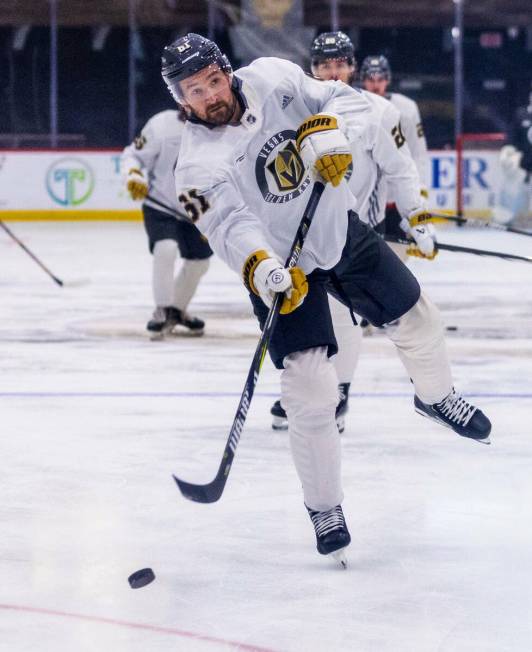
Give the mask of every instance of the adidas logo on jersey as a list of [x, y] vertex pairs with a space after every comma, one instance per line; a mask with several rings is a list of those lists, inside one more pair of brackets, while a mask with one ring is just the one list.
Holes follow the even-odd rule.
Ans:
[[285, 95], [283, 95], [282, 98], [282, 102], [281, 106], [282, 110], [286, 109], [289, 104], [294, 100], [293, 96]]

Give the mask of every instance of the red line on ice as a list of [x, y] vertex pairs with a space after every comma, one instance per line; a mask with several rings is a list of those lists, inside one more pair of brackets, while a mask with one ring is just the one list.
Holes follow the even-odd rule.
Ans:
[[168, 627], [133, 622], [116, 619], [61, 611], [41, 608], [16, 605], [0, 604], [0, 610], [7, 610], [41, 614], [44, 615], [56, 616], [92, 622], [122, 626], [134, 629], [138, 629], [204, 641], [235, 647], [239, 650], [247, 652], [275, 652], [271, 649], [265, 648], [210, 636], [195, 633]]

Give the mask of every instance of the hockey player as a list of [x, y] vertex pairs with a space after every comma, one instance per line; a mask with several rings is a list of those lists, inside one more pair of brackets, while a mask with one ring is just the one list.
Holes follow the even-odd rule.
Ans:
[[[365, 58], [360, 68], [360, 79], [365, 90], [378, 95], [387, 99], [396, 107], [400, 114], [400, 125], [397, 137], [405, 140], [409, 148], [418, 170], [421, 186], [421, 193], [424, 198], [428, 200], [428, 194], [430, 167], [427, 146], [419, 110], [416, 102], [400, 93], [389, 93], [388, 88], [391, 82], [391, 69], [387, 58], [382, 55], [373, 55]], [[404, 237], [401, 225], [402, 217], [397, 209], [395, 193], [391, 190], [387, 197], [385, 230], [388, 235]], [[401, 257], [403, 261], [407, 259], [407, 248], [403, 245], [391, 244], [392, 249]], [[409, 250], [408, 255], [419, 255], [415, 250]], [[434, 234], [433, 227], [429, 226], [430, 235]], [[430, 256], [421, 256], [430, 259]]]
[[529, 218], [530, 203], [532, 191], [532, 91], [527, 106], [519, 107], [515, 113], [509, 133], [509, 144], [501, 148], [499, 159], [500, 169], [500, 186], [494, 211], [494, 217], [497, 222], [508, 223], [519, 217]]
[[[201, 278], [207, 270], [212, 252], [209, 246], [196, 227], [185, 220], [176, 220], [178, 205], [175, 193], [174, 170], [178, 156], [184, 124], [176, 110], [167, 110], [157, 114], [150, 119], [134, 142], [124, 149], [121, 159], [121, 168], [126, 181], [127, 189], [133, 200], [143, 200], [142, 208], [145, 228], [148, 236], [149, 248], [153, 256], [152, 285], [155, 308], [152, 319], [147, 323], [147, 329], [154, 339], [162, 337], [178, 325], [185, 327], [191, 334], [203, 334], [204, 320], [188, 315], [187, 309]], [[174, 280], [174, 270], [178, 249], [184, 261]]]
[[525, 170], [527, 177], [527, 181], [530, 182], [530, 177], [532, 173], [532, 91], [530, 91], [528, 104], [518, 108], [515, 114], [512, 125], [510, 135], [510, 142], [516, 149], [522, 153], [522, 158], [520, 162], [520, 167]]
[[[288, 414], [291, 450], [321, 555], [338, 553], [351, 541], [341, 506], [343, 495], [340, 474], [340, 439], [334, 418], [337, 401], [337, 377], [330, 358], [337, 350], [327, 299], [328, 291], [378, 326], [401, 316], [401, 325], [390, 335], [414, 385], [416, 407], [428, 417], [445, 424], [461, 435], [486, 442], [492, 425], [484, 414], [454, 391], [439, 314], [408, 269], [389, 248], [352, 210], [356, 202], [344, 179], [352, 161], [349, 140], [356, 137], [358, 127], [370, 118], [367, 98], [344, 84], [314, 80], [289, 61], [264, 57], [234, 73], [215, 43], [191, 33], [164, 48], [162, 73], [170, 91], [187, 116], [176, 174], [176, 189], [182, 205], [222, 259], [243, 278], [259, 321], [263, 324], [275, 292], [284, 294], [280, 316], [268, 348], [275, 366], [281, 370], [281, 397]], [[318, 173], [326, 185], [301, 253], [299, 266], [289, 270], [283, 266], [309, 195], [312, 175]], [[429, 218], [418, 196], [408, 215], [412, 226], [422, 224]], [[392, 134], [386, 135], [396, 148]]]
[[[414, 193], [421, 192], [418, 172], [405, 143], [398, 147], [387, 147], [389, 140], [380, 138], [371, 132], [377, 122], [385, 131], [393, 134], [396, 144], [402, 142], [398, 126], [402, 117], [393, 104], [377, 94], [362, 90], [365, 99], [370, 103], [373, 120], [362, 125], [356, 138], [351, 140], [351, 151], [356, 164], [356, 172], [350, 176], [348, 183], [353, 195], [358, 199], [357, 212], [360, 219], [381, 234], [385, 234], [387, 184], [398, 198], [397, 202], [402, 207], [401, 228], [402, 237], [413, 235], [421, 244], [417, 246], [410, 246], [410, 253], [422, 257], [433, 258], [435, 254], [434, 239], [425, 226], [413, 234], [407, 219], [409, 205], [416, 201]], [[350, 315], [346, 308], [333, 298], [330, 298], [330, 305], [339, 352], [333, 359], [339, 382], [339, 401], [336, 414], [339, 431], [343, 432], [348, 405], [349, 389], [359, 357], [362, 335], [362, 329], [353, 327]], [[353, 43], [345, 33], [339, 31], [323, 33], [315, 38], [311, 47], [311, 71], [315, 78], [325, 81], [336, 80], [352, 85], [356, 76], [356, 62]], [[286, 413], [278, 399], [271, 408], [273, 429], [286, 429], [288, 425]]]
[[[338, 354], [333, 357], [333, 361], [338, 377], [338, 391], [339, 399], [336, 409], [336, 419], [339, 432], [343, 433], [345, 426], [345, 416], [348, 410], [349, 402], [349, 391], [355, 368], [358, 360], [362, 335], [362, 331], [359, 327], [354, 328], [352, 318], [348, 309], [330, 294], [329, 303], [339, 350]], [[313, 40], [310, 55], [313, 75], [319, 79], [330, 80], [339, 80], [351, 85], [356, 75], [356, 60], [354, 54], [354, 47], [348, 36], [340, 31], [335, 32], [323, 33]], [[288, 422], [286, 414], [280, 400], [276, 400], [271, 408], [272, 420], [272, 429], [277, 430], [288, 430]], [[359, 218], [365, 221], [358, 209]]]
[[356, 77], [357, 69], [354, 46], [350, 38], [342, 31], [322, 33], [313, 40], [310, 51], [311, 67], [312, 74], [317, 78], [323, 80], [329, 80], [342, 81], [349, 85], [353, 85]]

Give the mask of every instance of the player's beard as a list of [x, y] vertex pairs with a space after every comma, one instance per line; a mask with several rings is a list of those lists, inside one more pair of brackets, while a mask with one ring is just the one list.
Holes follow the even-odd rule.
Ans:
[[233, 93], [231, 102], [220, 101], [206, 109], [204, 121], [217, 126], [228, 124], [232, 119], [235, 113], [237, 104], [237, 99]]

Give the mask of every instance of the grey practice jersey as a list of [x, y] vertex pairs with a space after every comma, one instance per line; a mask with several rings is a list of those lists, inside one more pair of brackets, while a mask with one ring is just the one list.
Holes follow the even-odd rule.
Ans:
[[[212, 248], [236, 272], [241, 273], [245, 262], [252, 253], [261, 249], [269, 251], [282, 261], [286, 259], [310, 192], [312, 180], [295, 146], [295, 131], [306, 118], [319, 112], [332, 112], [345, 118], [348, 140], [376, 137], [377, 132], [397, 149], [393, 136], [372, 120], [372, 105], [362, 93], [340, 82], [322, 82], [309, 77], [295, 64], [278, 58], [261, 58], [235, 73], [235, 82], [245, 110], [238, 125], [228, 125], [211, 128], [196, 122], [187, 122], [183, 134], [181, 155], [176, 170], [176, 188], [179, 201], [207, 237]], [[339, 261], [346, 237], [348, 209], [356, 210], [357, 202], [347, 183], [343, 181], [338, 188], [327, 185], [319, 204], [300, 259], [300, 265], [307, 274], [317, 267], [329, 269]], [[419, 190], [412, 192], [409, 207], [412, 211], [419, 206]]]
[[[166, 110], [155, 115], [147, 122], [140, 135], [133, 143], [124, 149], [121, 158], [121, 170], [125, 176], [131, 168], [139, 168], [146, 177], [148, 182], [150, 195], [175, 210], [177, 209], [177, 200], [175, 191], [174, 172], [181, 145], [182, 134], [185, 124], [178, 117], [178, 112], [174, 110]], [[146, 204], [160, 211], [165, 211], [161, 207], [146, 200]]]
[[[417, 103], [413, 100], [400, 93], [392, 93], [386, 96], [400, 113], [402, 131], [407, 143], [419, 173], [422, 189], [427, 190], [430, 186], [430, 163], [428, 155], [427, 145], [424, 133], [419, 110]], [[395, 196], [391, 192], [392, 201], [395, 201]]]

